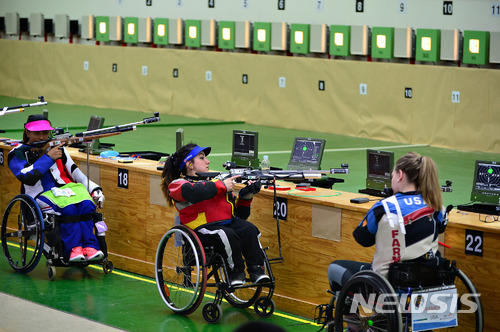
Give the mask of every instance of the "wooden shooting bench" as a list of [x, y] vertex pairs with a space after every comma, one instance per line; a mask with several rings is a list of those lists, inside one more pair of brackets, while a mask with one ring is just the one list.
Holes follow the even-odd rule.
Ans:
[[[350, 204], [350, 199], [361, 194], [319, 188], [315, 191], [277, 190], [280, 212], [287, 219], [279, 221], [282, 261], [271, 266], [276, 279], [274, 299], [277, 309], [312, 319], [316, 305], [328, 302], [330, 297], [325, 290], [329, 288], [327, 276], [328, 265], [335, 259], [344, 259], [370, 262], [376, 248], [363, 248], [354, 241], [351, 233], [374, 203]], [[90, 156], [89, 170], [91, 179], [101, 185], [106, 198], [103, 211], [109, 230], [105, 233], [110, 257], [116, 268], [147, 276], [154, 277], [154, 265], [156, 249], [163, 234], [173, 226], [175, 209], [167, 207], [160, 186], [161, 172], [157, 170], [157, 162], [139, 159], [130, 164], [122, 164], [117, 161]], [[450, 215], [450, 221], [442, 241], [452, 248], [440, 248], [448, 259], [457, 261], [458, 267], [466, 273], [481, 294], [485, 316], [485, 331], [495, 331], [500, 310], [497, 305], [500, 292], [500, 221], [488, 224], [480, 222], [477, 214], [453, 211]], [[262, 246], [269, 247], [268, 253], [269, 259], [279, 257], [277, 223], [273, 216], [273, 190], [263, 188], [254, 198], [250, 220], [260, 229]], [[3, 161], [0, 165], [0, 211], [4, 211], [9, 201], [19, 193], [20, 184], [8, 169], [7, 156], [10, 146], [0, 145]], [[86, 154], [70, 148], [71, 155], [83, 172], [87, 173]]]

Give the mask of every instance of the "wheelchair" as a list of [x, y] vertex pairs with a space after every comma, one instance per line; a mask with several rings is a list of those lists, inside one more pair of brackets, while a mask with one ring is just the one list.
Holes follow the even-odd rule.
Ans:
[[[239, 308], [247, 308], [253, 305], [255, 311], [259, 316], [264, 317], [272, 315], [275, 309], [275, 304], [272, 298], [275, 285], [275, 280], [270, 267], [270, 262], [266, 254], [266, 248], [262, 249], [269, 281], [265, 283], [247, 283], [241, 286], [232, 287], [228, 281], [228, 269], [222, 256], [211, 247], [204, 247], [195, 232], [186, 226], [182, 225], [176, 225], [164, 234], [158, 246], [155, 262], [155, 274], [157, 286], [162, 299], [169, 308], [177, 314], [186, 315], [193, 313], [200, 305], [204, 296], [207, 287], [216, 287], [214, 301], [204, 304], [202, 314], [204, 319], [210, 323], [217, 323], [222, 316], [221, 302], [224, 299], [233, 306]], [[267, 294], [262, 296], [264, 288], [268, 289]]]
[[[411, 302], [419, 300], [418, 294], [423, 294], [427, 291], [436, 291], [456, 288], [456, 298], [457, 326], [448, 328], [453, 331], [483, 331], [484, 318], [480, 296], [471, 281], [462, 271], [458, 269], [455, 262], [443, 259], [439, 267], [429, 267], [420, 263], [410, 262], [402, 262], [391, 265], [388, 280], [377, 272], [370, 270], [359, 271], [350, 278], [339, 293], [328, 292], [332, 294], [329, 304], [321, 305], [316, 308], [315, 321], [325, 327], [327, 331], [373, 331], [408, 332], [422, 329], [412, 326]], [[412, 298], [412, 293], [417, 297]]]
[[[49, 280], [53, 281], [56, 276], [56, 271], [55, 267], [67, 267], [72, 266], [85, 267], [91, 264], [102, 264], [104, 273], [108, 274], [113, 271], [113, 263], [107, 259], [108, 255], [107, 248], [104, 236], [97, 236], [100, 247], [104, 254], [103, 260], [92, 262], [69, 262], [67, 258], [63, 257], [63, 244], [59, 234], [59, 222], [56, 215], [48, 214], [43, 214], [40, 208], [34, 199], [30, 196], [24, 194], [20, 194], [13, 198], [9, 203], [4, 213], [2, 221], [0, 237], [4, 254], [10, 266], [17, 272], [25, 274], [33, 270], [37, 265], [43, 253], [46, 258], [46, 264]], [[94, 212], [94, 222], [102, 220], [102, 214]]]

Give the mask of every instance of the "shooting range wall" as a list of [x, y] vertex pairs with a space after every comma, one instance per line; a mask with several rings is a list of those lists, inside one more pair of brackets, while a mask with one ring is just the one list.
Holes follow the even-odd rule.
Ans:
[[[426, 144], [450, 148], [491, 152], [500, 152], [500, 113], [497, 108], [500, 103], [500, 70], [438, 66], [307, 58], [206, 51], [109, 46], [96, 46], [8, 40], [0, 40], [1, 74], [0, 95], [32, 99], [43, 94], [48, 102], [53, 102], [130, 110], [157, 111], [161, 113], [226, 120], [243, 121], [253, 124], [299, 129], [394, 141], [410, 144]], [[361, 94], [360, 84], [366, 84], [366, 94]], [[411, 99], [404, 91], [411, 87]], [[324, 90], [320, 90], [320, 81], [324, 82]], [[179, 76], [174, 78], [174, 68]], [[243, 75], [249, 79], [244, 84]]]

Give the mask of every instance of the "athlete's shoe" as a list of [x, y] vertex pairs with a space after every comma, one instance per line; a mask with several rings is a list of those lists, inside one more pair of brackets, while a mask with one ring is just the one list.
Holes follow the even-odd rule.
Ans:
[[270, 280], [269, 276], [265, 274], [265, 270], [264, 266], [254, 266], [249, 269], [248, 270], [251, 281], [256, 284], [258, 283], [262, 283], [269, 282]]
[[245, 279], [245, 273], [243, 272], [239, 272], [235, 271], [237, 272], [232, 272], [230, 275], [230, 285], [233, 287], [237, 286], [241, 286], [245, 284], [246, 280]]
[[87, 248], [83, 248], [83, 255], [84, 255], [86, 260], [89, 261], [98, 261], [102, 259], [104, 255], [102, 251], [100, 250], [96, 250], [95, 248], [89, 247], [85, 247]]
[[82, 250], [82, 247], [80, 246], [76, 247], [74, 247], [71, 252], [69, 260], [71, 262], [83, 262], [86, 260]]

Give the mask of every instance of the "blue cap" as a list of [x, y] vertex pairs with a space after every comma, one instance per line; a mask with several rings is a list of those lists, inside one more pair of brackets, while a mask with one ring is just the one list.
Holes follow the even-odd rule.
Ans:
[[185, 166], [187, 162], [195, 157], [201, 152], [205, 152], [205, 156], [208, 156], [211, 151], [211, 147], [205, 147], [195, 146], [190, 152], [182, 161], [180, 166], [180, 170], [182, 170]]

